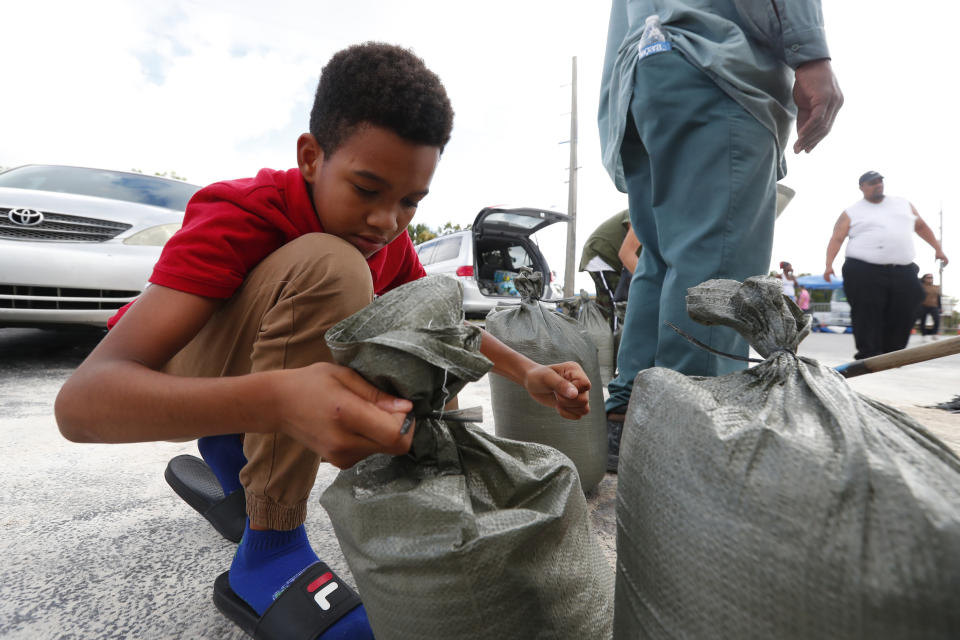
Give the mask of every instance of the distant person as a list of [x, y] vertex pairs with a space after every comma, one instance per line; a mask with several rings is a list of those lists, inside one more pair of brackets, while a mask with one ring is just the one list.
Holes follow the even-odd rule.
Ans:
[[779, 264], [781, 271], [778, 278], [780, 278], [784, 294], [793, 300], [797, 302], [796, 292], [797, 280], [794, 274], [792, 266], [789, 262], [784, 261]]
[[585, 242], [582, 250], [579, 271], [589, 273], [595, 284], [597, 303], [615, 318], [613, 302], [620, 302], [627, 299], [630, 278], [635, 270], [641, 246], [631, 228], [628, 210], [624, 210], [607, 219], [597, 227]]
[[[927, 273], [921, 279], [921, 283], [924, 293], [924, 299], [920, 307], [919, 320], [920, 329], [924, 340], [929, 336], [932, 340], [936, 340], [939, 332], [940, 316], [942, 310], [941, 297], [941, 286], [933, 284], [934, 278], [933, 273]], [[930, 317], [932, 324], [931, 328], [927, 330], [926, 323], [927, 317]]]
[[[309, 131], [296, 139], [296, 167], [285, 171], [263, 169], [253, 178], [220, 182], [200, 190], [187, 206], [183, 227], [165, 246], [143, 295], [112, 319], [110, 332], [60, 389], [55, 408], [59, 428], [67, 439], [82, 442], [140, 442], [197, 438], [202, 459], [180, 455], [168, 464], [166, 477], [176, 491], [226, 536], [240, 541], [229, 570], [214, 582], [214, 603], [242, 629], [258, 629], [257, 637], [373, 638], [365, 611], [356, 595], [317, 558], [304, 529], [308, 500], [321, 461], [346, 469], [373, 453], [406, 454], [415, 430], [400, 431], [413, 403], [380, 391], [351, 369], [336, 365], [323, 335], [330, 327], [369, 304], [374, 296], [426, 275], [406, 229], [428, 191], [441, 154], [451, 134], [453, 114], [443, 83], [411, 51], [387, 44], [367, 43], [338, 51], [323, 68], [310, 117]], [[483, 331], [480, 348], [500, 374], [521, 384], [537, 401], [574, 420], [587, 412], [587, 377], [576, 363], [544, 366], [521, 356]], [[227, 536], [226, 525], [239, 521], [241, 536]], [[149, 566], [138, 579], [149, 580]]]
[[797, 294], [796, 301], [801, 310], [806, 314], [810, 314], [810, 309], [811, 297], [808, 289], [802, 285], [798, 285], [797, 288], [798, 293]]
[[713, 278], [745, 279], [769, 270], [776, 212], [776, 181], [787, 173], [783, 157], [794, 116], [798, 127], [793, 152], [812, 151], [830, 130], [843, 99], [831, 67], [819, 0], [793, 0], [789, 2], [732, 2], [726, 0], [612, 0], [601, 86], [599, 125], [603, 162], [617, 189], [627, 193], [632, 227], [643, 247], [636, 275], [632, 278], [618, 360], [619, 375], [610, 383], [606, 408], [613, 432], [621, 425], [637, 372], [658, 365], [690, 375], [721, 375], [746, 366], [696, 347], [665, 324], [670, 322], [717, 350], [746, 357], [749, 345], [731, 328], [699, 325], [686, 315], [686, 289]]
[[863, 198], [849, 207], [839, 216], [827, 247], [824, 278], [828, 283], [834, 274], [833, 263], [843, 243], [847, 239], [846, 256], [842, 270], [844, 290], [851, 309], [851, 319], [857, 352], [854, 358], [862, 359], [901, 349], [906, 346], [925, 293], [917, 278], [919, 268], [913, 261], [915, 255], [913, 237], [914, 232], [934, 249], [936, 259], [946, 265], [948, 260], [933, 232], [919, 215], [915, 207], [905, 198], [884, 195], [883, 176], [875, 171], [867, 171], [858, 179]]

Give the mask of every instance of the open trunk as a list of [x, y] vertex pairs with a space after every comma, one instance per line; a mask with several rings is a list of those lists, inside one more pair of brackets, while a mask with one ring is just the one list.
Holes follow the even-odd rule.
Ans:
[[486, 208], [479, 213], [473, 225], [475, 245], [474, 249], [476, 276], [479, 289], [484, 295], [500, 297], [519, 297], [514, 281], [522, 266], [540, 272], [543, 276], [543, 298], [550, 296], [550, 271], [545, 259], [530, 236], [536, 231], [556, 222], [568, 220], [566, 215], [538, 209], [512, 209]]

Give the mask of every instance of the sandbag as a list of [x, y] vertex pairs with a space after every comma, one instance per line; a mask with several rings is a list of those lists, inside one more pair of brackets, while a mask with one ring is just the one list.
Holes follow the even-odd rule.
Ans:
[[660, 367], [640, 372], [635, 380], [621, 444], [617, 500], [617, 558], [615, 638], [798, 638], [960, 638], [960, 458], [907, 415], [854, 392], [838, 373], [794, 352], [809, 331], [810, 321], [781, 291], [778, 280], [760, 276], [742, 283], [715, 279], [688, 290], [688, 312], [697, 322], [735, 327], [766, 360], [751, 369], [716, 378], [688, 377]]
[[544, 444], [556, 448], [570, 458], [576, 465], [584, 492], [593, 489], [604, 476], [606, 468], [607, 444], [606, 422], [603, 407], [602, 385], [596, 347], [574, 319], [549, 311], [539, 303], [540, 273], [526, 273], [517, 277], [516, 284], [521, 293], [521, 303], [508, 308], [494, 309], [486, 318], [486, 330], [508, 346], [540, 364], [548, 364], [570, 361], [579, 362], [591, 382], [589, 397], [591, 412], [579, 420], [564, 419], [554, 409], [538, 404], [521, 387], [493, 372], [489, 377], [496, 435], [501, 437]]
[[378, 640], [486, 640], [490, 638], [609, 638], [612, 633], [613, 574], [592, 531], [575, 467], [564, 455], [546, 446], [501, 439], [472, 424], [450, 421], [439, 415], [447, 400], [469, 381], [476, 380], [489, 370], [491, 363], [479, 353], [480, 330], [463, 322], [461, 285], [454, 279], [436, 275], [399, 287], [332, 328], [325, 337], [337, 361], [351, 367], [380, 388], [414, 400], [417, 418], [411, 452], [403, 456], [375, 455], [340, 473], [319, 499], [330, 517]]
[[615, 365], [614, 348], [614, 338], [611, 328], [611, 324], [595, 299], [591, 299], [585, 290], [581, 290], [581, 302], [576, 318], [578, 323], [586, 333], [597, 349], [599, 370], [602, 383], [605, 387], [614, 376]]

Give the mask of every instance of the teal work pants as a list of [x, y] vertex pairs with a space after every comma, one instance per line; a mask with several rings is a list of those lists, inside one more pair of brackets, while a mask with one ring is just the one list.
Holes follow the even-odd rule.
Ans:
[[617, 363], [619, 375], [609, 383], [608, 411], [627, 405], [637, 372], [654, 366], [670, 368], [687, 375], [717, 376], [746, 367], [744, 363], [711, 354], [687, 341], [664, 323], [671, 322], [704, 343], [723, 352], [747, 356], [748, 344], [730, 328], [701, 326], [688, 318], [685, 300], [687, 289], [712, 278], [740, 279], [769, 273], [775, 215], [775, 188], [778, 157], [774, 135], [675, 50], [646, 57], [638, 62], [627, 130], [621, 152], [626, 178], [631, 222], [643, 248], [632, 280]]

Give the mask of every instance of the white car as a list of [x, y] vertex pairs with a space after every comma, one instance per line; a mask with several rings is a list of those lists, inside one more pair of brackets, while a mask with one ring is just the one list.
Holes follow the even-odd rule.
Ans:
[[528, 267], [543, 274], [543, 299], [554, 297], [551, 283], [552, 273], [545, 258], [530, 235], [556, 222], [569, 222], [569, 215], [536, 208], [512, 208], [488, 207], [480, 211], [470, 229], [438, 237], [415, 246], [427, 274], [444, 274], [459, 279], [463, 285], [464, 296], [463, 305], [465, 314], [469, 316], [484, 316], [499, 304], [520, 302], [513, 282], [519, 267]]
[[828, 310], [824, 311], [814, 311], [813, 314], [815, 323], [821, 326], [829, 326], [850, 327], [852, 324], [850, 314], [850, 306], [845, 294], [843, 287], [832, 290], [830, 301], [827, 305]]
[[0, 172], [0, 327], [22, 326], [81, 325], [104, 326], [115, 311], [141, 293], [165, 242], [180, 228], [187, 202], [200, 187], [180, 181], [142, 174], [90, 168], [47, 165], [28, 165]]

